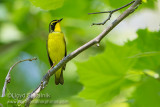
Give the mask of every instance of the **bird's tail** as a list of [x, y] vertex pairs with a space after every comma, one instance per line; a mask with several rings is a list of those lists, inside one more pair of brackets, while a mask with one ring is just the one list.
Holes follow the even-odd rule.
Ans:
[[63, 71], [64, 70], [60, 69], [56, 72], [55, 77], [55, 84], [58, 85], [60, 83], [62, 86], [64, 82], [63, 75]]

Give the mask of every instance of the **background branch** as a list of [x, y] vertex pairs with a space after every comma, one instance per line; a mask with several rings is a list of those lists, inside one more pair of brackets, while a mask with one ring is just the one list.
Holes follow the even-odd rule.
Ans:
[[39, 86], [29, 95], [25, 101], [26, 102], [25, 106], [28, 107], [33, 99], [37, 96], [40, 91], [45, 88], [48, 83], [50, 78], [57, 70], [63, 66], [69, 61], [82, 52], [92, 46], [96, 44], [98, 44], [97, 47], [99, 44], [99, 43], [113, 28], [117, 25], [125, 18], [133, 12], [134, 12], [134, 11], [139, 4], [141, 4], [141, 0], [136, 0], [132, 5], [121, 14], [118, 18], [101, 33], [96, 37], [85, 44], [74, 51], [68, 55], [62, 60], [53, 68], [50, 71], [49, 69], [49, 73], [46, 73], [43, 78]]
[[119, 8], [115, 9], [111, 11], [98, 12], [92, 13], [87, 13], [90, 14], [96, 14], [105, 13], [109, 13], [109, 16], [108, 17], [104, 22], [100, 23], [94, 23], [91, 25], [103, 25], [109, 20], [110, 20], [111, 17], [113, 13], [122, 9], [130, 5], [136, 1], [134, 0], [133, 1]]
[[30, 59], [27, 59], [21, 60], [17, 62], [10, 68], [6, 77], [5, 80], [2, 92], [2, 97], [4, 97], [6, 92], [7, 84], [10, 83], [11, 78], [10, 75], [11, 72], [14, 67], [18, 64], [25, 61], [29, 61], [36, 60], [38, 58], [34, 58]]

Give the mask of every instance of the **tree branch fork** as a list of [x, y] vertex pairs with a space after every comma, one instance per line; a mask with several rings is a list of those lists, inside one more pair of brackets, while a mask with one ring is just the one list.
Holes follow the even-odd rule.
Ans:
[[[29, 107], [30, 104], [33, 99], [36, 98], [36, 97], [40, 91], [44, 89], [47, 85], [51, 76], [59, 69], [79, 54], [92, 46], [96, 44], [98, 47], [100, 42], [115, 26], [116, 26], [124, 19], [132, 13], [134, 12], [137, 7], [141, 4], [141, 0], [133, 0], [133, 1], [119, 8], [112, 11], [108, 11], [106, 12], [105, 13], [109, 13], [109, 16], [103, 23], [99, 24], [94, 24], [93, 22], [93, 25], [102, 25], [106, 23], [111, 17], [112, 14], [117, 11], [130, 5], [132, 5], [127, 9], [116, 19], [108, 26], [97, 36], [93, 39], [88, 42], [72, 52], [61, 60], [58, 64], [51, 69], [44, 75], [42, 80], [41, 81], [40, 85], [31, 93], [30, 94], [24, 101], [26, 107]], [[99, 13], [95, 12], [97, 13], [88, 13], [91, 14], [95, 14], [104, 13], [104, 12], [97, 12]]]
[[17, 62], [10, 68], [6, 77], [5, 80], [2, 92], [2, 97], [4, 97], [6, 92], [7, 84], [10, 83], [11, 79], [10, 74], [13, 68], [18, 64], [25, 61], [30, 61], [37, 60], [37, 58], [33, 58], [31, 59], [27, 59], [21, 60]]

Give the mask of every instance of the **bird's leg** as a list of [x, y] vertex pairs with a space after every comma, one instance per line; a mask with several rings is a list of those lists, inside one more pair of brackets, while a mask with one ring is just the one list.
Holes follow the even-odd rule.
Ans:
[[53, 64], [49, 70], [48, 71], [49, 77], [50, 75], [50, 70], [54, 67], [55, 63], [53, 63]]

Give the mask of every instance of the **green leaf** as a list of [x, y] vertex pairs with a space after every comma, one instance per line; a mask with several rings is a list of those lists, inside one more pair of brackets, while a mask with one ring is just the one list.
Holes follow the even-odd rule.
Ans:
[[141, 78], [140, 82], [138, 85], [136, 90], [133, 95], [129, 101], [131, 106], [136, 107], [159, 107], [160, 103], [159, 104], [160, 96], [160, 84], [158, 80], [159, 80], [159, 74], [158, 74], [160, 70], [160, 60], [159, 62], [160, 56], [160, 31], [158, 32], [150, 32], [146, 29], [142, 30], [140, 30], [136, 33], [138, 34], [138, 38], [135, 40], [129, 43], [128, 45], [136, 45], [136, 46], [139, 51], [139, 53], [129, 58], [133, 58], [137, 59], [137, 61], [133, 67], [133, 69], [136, 69], [142, 71], [146, 74], [144, 78]]
[[153, 51], [151, 52], [156, 51], [160, 51], [160, 46], [159, 48], [160, 40], [160, 31], [158, 32], [151, 32], [146, 29], [142, 30], [138, 30], [137, 32], [138, 36], [138, 38], [132, 42], [132, 44], [136, 44], [135, 43], [137, 44], [137, 48], [140, 50], [142, 51], [140, 52], [146, 52]]
[[91, 58], [87, 61], [82, 63], [77, 64], [78, 68], [78, 72], [80, 77], [80, 82], [84, 85], [84, 89], [80, 94], [80, 96], [85, 98], [88, 99], [94, 99], [99, 103], [100, 103], [111, 100], [114, 97], [119, 94], [120, 90], [130, 83], [130, 81], [125, 77], [128, 70], [130, 70], [130, 69], [136, 60], [137, 59], [128, 58], [128, 56], [133, 55], [138, 52], [134, 46], [128, 47], [127, 45], [123, 46], [119, 46], [109, 43], [107, 43], [107, 47], [105, 51], [101, 54]]
[[[63, 7], [60, 8], [55, 10], [52, 10], [51, 13], [53, 16], [54, 18], [56, 14], [56, 17], [60, 17], [73, 18], [72, 20], [71, 18], [71, 23], [69, 19], [68, 21], [66, 22], [70, 24], [69, 25], [73, 23], [72, 27], [75, 25], [77, 28], [76, 24], [77, 25], [76, 23], [79, 22], [78, 19], [83, 20], [87, 20], [86, 24], [89, 20], [88, 21], [89, 17], [87, 14], [91, 8], [92, 2], [94, 1], [84, 0], [76, 0], [76, 2], [72, 0], [66, 0], [63, 6]], [[82, 25], [83, 24], [81, 21], [79, 25]], [[85, 27], [84, 25], [83, 27]], [[79, 28], [80, 30], [80, 27]]]
[[159, 107], [160, 103], [160, 85], [159, 81], [158, 81], [155, 79], [148, 77], [147, 78], [143, 78], [143, 79], [137, 88], [137, 89], [134, 93], [132, 98], [130, 100], [131, 107]]
[[[104, 2], [114, 8], [118, 8], [123, 6], [131, 2], [132, 1], [134, 0], [118, 0], [120, 1], [116, 0], [101, 0]], [[154, 3], [158, 0], [143, 0], [142, 5], [144, 6], [139, 6], [143, 8], [145, 7], [148, 8], [154, 8]], [[144, 2], [145, 1], [147, 2]]]
[[134, 66], [135, 69], [143, 70], [147, 69], [159, 72], [160, 70], [160, 59], [159, 61], [160, 57], [160, 31], [158, 32], [150, 32], [146, 29], [144, 30], [140, 30], [137, 32], [138, 36], [138, 38], [129, 44], [136, 45], [134, 44], [138, 45], [136, 46], [140, 52], [137, 54], [131, 57], [134, 58], [138, 58], [138, 60], [136, 64]]
[[46, 1], [42, 0], [30, 0], [34, 6], [35, 4], [36, 7], [40, 7], [41, 9], [48, 10], [54, 10], [63, 6], [63, 4], [64, 0], [44, 0]]

